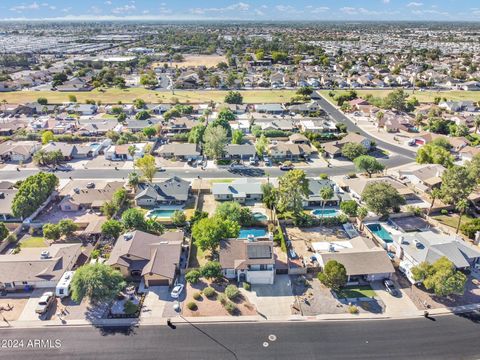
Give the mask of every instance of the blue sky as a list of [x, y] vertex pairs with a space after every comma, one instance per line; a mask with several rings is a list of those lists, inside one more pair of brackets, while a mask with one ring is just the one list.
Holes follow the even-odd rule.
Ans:
[[480, 19], [480, 0], [338, 0], [334, 1], [320, 0], [285, 0], [281, 1], [261, 0], [244, 0], [240, 1], [212, 0], [205, 1], [197, 0], [84, 0], [80, 1], [64, 0], [0, 0], [0, 19], [72, 19], [83, 20], [87, 19], [98, 20], [120, 19], [171, 20], [222, 19], [255, 20], [450, 20], [463, 20], [476, 21]]

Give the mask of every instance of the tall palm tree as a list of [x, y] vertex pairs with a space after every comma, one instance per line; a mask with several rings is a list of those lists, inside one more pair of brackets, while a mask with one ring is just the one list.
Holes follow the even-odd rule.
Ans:
[[428, 211], [427, 216], [429, 216], [436, 200], [437, 199], [441, 196], [441, 189], [439, 188], [434, 188], [431, 192], [431, 196], [432, 200]]
[[475, 129], [474, 133], [476, 134], [477, 133], [480, 126], [480, 115], [476, 115], [474, 119]]
[[456, 229], [456, 234], [458, 234], [460, 227], [462, 218], [468, 208], [468, 200], [464, 199], [462, 199], [457, 203], [455, 207], [456, 207], [457, 211], [459, 211], [459, 217]]
[[322, 210], [321, 219], [323, 220], [324, 215], [324, 211], [326, 203], [326, 201], [331, 199], [332, 198], [333, 198], [334, 193], [332, 187], [328, 186], [324, 186], [320, 191], [320, 196], [322, 200]]

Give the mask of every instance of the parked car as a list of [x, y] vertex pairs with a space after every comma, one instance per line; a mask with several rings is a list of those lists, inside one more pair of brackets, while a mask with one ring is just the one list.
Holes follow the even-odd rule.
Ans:
[[383, 283], [384, 283], [385, 288], [387, 292], [394, 296], [397, 296], [398, 294], [398, 292], [392, 280], [388, 279], [385, 279]]
[[182, 292], [184, 288], [184, 285], [182, 284], [178, 284], [172, 289], [171, 293], [171, 297], [175, 299], [179, 298], [179, 297]]
[[68, 165], [63, 165], [65, 166], [57, 166], [56, 169], [58, 171], [63, 171], [68, 172], [73, 170], [72, 166]]
[[249, 164], [252, 165], [257, 165], [258, 163], [258, 161], [256, 157], [250, 157], [249, 160]]
[[232, 163], [230, 166], [231, 169], [243, 169], [245, 166], [241, 164], [237, 163]]
[[167, 170], [161, 167], [157, 167], [156, 170], [158, 172], [164, 172]]
[[86, 188], [91, 189], [95, 187], [95, 183], [91, 182], [89, 182], [86, 186]]
[[280, 166], [280, 170], [285, 171], [289, 171], [294, 169], [294, 165], [290, 163], [285, 163]]
[[35, 312], [38, 314], [44, 314], [49, 310], [50, 306], [54, 303], [55, 299], [53, 292], [45, 292], [40, 298], [36, 307]]

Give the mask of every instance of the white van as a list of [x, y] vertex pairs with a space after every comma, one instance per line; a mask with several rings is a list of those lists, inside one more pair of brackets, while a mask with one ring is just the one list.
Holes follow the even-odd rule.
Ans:
[[405, 261], [401, 261], [398, 268], [401, 273], [404, 274], [411, 284], [415, 285], [419, 285], [423, 282], [421, 281], [417, 281], [413, 279], [413, 275], [411, 271], [412, 265], [410, 262]]
[[70, 295], [70, 286], [73, 276], [75, 272], [73, 271], [68, 271], [64, 273], [62, 277], [57, 284], [55, 294], [57, 297], [62, 298], [66, 297]]

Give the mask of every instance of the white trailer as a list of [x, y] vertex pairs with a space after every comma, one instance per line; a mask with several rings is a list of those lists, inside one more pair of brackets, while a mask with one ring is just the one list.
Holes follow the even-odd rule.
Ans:
[[69, 296], [70, 294], [70, 286], [73, 276], [75, 272], [73, 271], [68, 271], [63, 274], [63, 275], [57, 284], [55, 293], [57, 297], [63, 298]]

